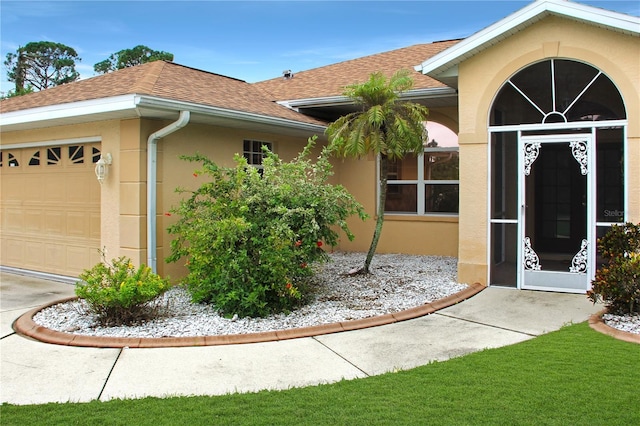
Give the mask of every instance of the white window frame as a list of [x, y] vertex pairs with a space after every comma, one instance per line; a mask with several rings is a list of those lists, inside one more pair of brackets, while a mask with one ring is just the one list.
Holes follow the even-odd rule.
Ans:
[[[429, 180], [425, 179], [424, 155], [433, 152], [455, 152], [459, 153], [459, 147], [425, 147], [422, 153], [416, 155], [417, 167], [417, 179], [413, 180], [387, 180], [387, 186], [392, 185], [417, 185], [417, 209], [416, 213], [402, 212], [385, 211], [385, 215], [437, 216], [458, 217], [460, 213], [448, 212], [425, 212], [425, 199], [426, 189], [426, 185], [459, 185], [460, 180]], [[380, 182], [380, 156], [377, 157], [377, 171], [378, 183]], [[378, 184], [378, 191], [381, 189]]]
[[[261, 170], [264, 168], [262, 164], [262, 160], [264, 156], [262, 152], [263, 151], [257, 152], [253, 150], [254, 143], [257, 142], [261, 144], [260, 147], [266, 145], [271, 152], [273, 152], [273, 142], [261, 140], [251, 139], [243, 139], [243, 155], [249, 165], [256, 168]], [[261, 160], [260, 164], [256, 164], [252, 162], [253, 156], [255, 154], [261, 154]], [[245, 143], [249, 142], [250, 146], [250, 150], [246, 151], [244, 148]]]

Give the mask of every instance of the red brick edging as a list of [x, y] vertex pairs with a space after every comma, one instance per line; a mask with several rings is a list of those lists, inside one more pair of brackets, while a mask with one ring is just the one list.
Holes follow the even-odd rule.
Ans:
[[356, 320], [291, 329], [256, 333], [225, 335], [185, 337], [149, 338], [120, 338], [97, 336], [89, 336], [55, 331], [37, 324], [33, 320], [33, 316], [41, 310], [54, 305], [76, 299], [75, 297], [59, 300], [31, 310], [22, 315], [14, 322], [13, 327], [18, 334], [46, 343], [70, 346], [117, 348], [127, 347], [132, 348], [150, 348], [223, 345], [252, 343], [293, 339], [360, 329], [389, 324], [416, 318], [430, 314], [444, 308], [461, 302], [473, 296], [487, 287], [476, 282], [460, 292], [427, 304], [395, 313]]
[[601, 333], [614, 337], [614, 338], [628, 342], [640, 344], [640, 334], [638, 334], [627, 332], [611, 327], [604, 323], [602, 316], [607, 313], [606, 309], [601, 311], [596, 314], [591, 315], [588, 321], [590, 327], [595, 330]]

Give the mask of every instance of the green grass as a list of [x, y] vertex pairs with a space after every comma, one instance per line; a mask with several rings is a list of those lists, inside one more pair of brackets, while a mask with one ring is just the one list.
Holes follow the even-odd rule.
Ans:
[[405, 425], [428, 424], [463, 425], [545, 425], [640, 425], [640, 345], [619, 341], [591, 330], [585, 322], [516, 345], [479, 352], [444, 362], [436, 363], [406, 371], [339, 383], [291, 390], [209, 397], [152, 398], [76, 404], [55, 404], [24, 406], [2, 405], [0, 415], [0, 425], [10, 425], [183, 425], [315, 425], [319, 424], [358, 425]]

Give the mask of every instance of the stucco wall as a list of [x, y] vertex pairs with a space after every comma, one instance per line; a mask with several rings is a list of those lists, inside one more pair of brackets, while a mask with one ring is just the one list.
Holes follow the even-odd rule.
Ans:
[[640, 55], [638, 38], [557, 17], [547, 17], [528, 28], [498, 43], [490, 48], [460, 64], [459, 73], [460, 158], [461, 164], [459, 266], [459, 281], [487, 283], [487, 252], [488, 230], [487, 207], [488, 183], [488, 124], [489, 110], [495, 95], [506, 80], [521, 69], [532, 63], [548, 58], [567, 58], [585, 62], [603, 71], [618, 87], [625, 102], [629, 119], [628, 134], [628, 218], [636, 223], [640, 221], [640, 93]]
[[[377, 249], [378, 253], [403, 253], [425, 255], [458, 256], [458, 218], [454, 216], [438, 215], [421, 216], [415, 215], [399, 215], [387, 214]], [[364, 207], [370, 217], [366, 222], [353, 218], [348, 223], [357, 238], [352, 242], [342, 239], [339, 249], [350, 251], [368, 251], [375, 225], [377, 198], [377, 186], [376, 161], [374, 155], [357, 160], [351, 159], [337, 160], [335, 164], [338, 181], [348, 189]], [[445, 125], [454, 132], [458, 133], [457, 111], [455, 107], [430, 109], [429, 120]]]
[[[243, 140], [248, 139], [269, 142], [273, 143], [273, 149], [284, 161], [291, 160], [303, 149], [307, 142], [305, 137], [293, 137], [242, 130], [207, 126], [199, 124], [190, 124], [182, 129], [166, 137], [158, 142], [158, 214], [157, 218], [158, 226], [158, 271], [175, 279], [184, 275], [187, 271], [182, 264], [173, 263], [168, 264], [163, 260], [170, 255], [170, 242], [172, 238], [166, 231], [167, 227], [177, 219], [173, 216], [169, 217], [164, 214], [179, 203], [181, 195], [174, 191], [178, 187], [195, 189], [206, 177], [193, 177], [194, 170], [198, 169], [200, 164], [179, 160], [179, 155], [192, 155], [197, 152], [206, 156], [221, 166], [234, 166], [233, 158], [236, 153], [242, 154], [243, 146]], [[316, 151], [319, 155], [319, 142], [316, 146]]]

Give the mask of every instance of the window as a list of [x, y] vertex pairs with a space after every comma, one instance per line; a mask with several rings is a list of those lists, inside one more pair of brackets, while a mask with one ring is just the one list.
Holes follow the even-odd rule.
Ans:
[[274, 150], [271, 142], [260, 141], [254, 140], [243, 140], [243, 155], [249, 165], [252, 165], [258, 168], [262, 169], [262, 161], [264, 157], [264, 153], [261, 147], [266, 146], [270, 151]]
[[69, 159], [72, 164], [83, 164], [84, 162], [84, 146], [80, 145], [73, 145], [68, 147], [68, 153]]
[[587, 64], [570, 60], [552, 59], [533, 64], [522, 70], [509, 79], [498, 94], [492, 110], [491, 122], [493, 126], [547, 123], [613, 120], [626, 118], [626, 114], [623, 100], [612, 81], [600, 71]]
[[53, 147], [47, 149], [47, 165], [56, 165], [61, 164], [61, 147]]
[[29, 166], [39, 166], [40, 164], [40, 152], [39, 150], [34, 153], [29, 162]]
[[424, 152], [418, 155], [408, 155], [401, 159], [389, 162], [387, 177], [388, 181], [388, 188], [385, 206], [385, 212], [390, 213], [415, 214], [421, 215], [428, 214], [458, 214], [459, 184], [459, 160], [457, 135], [452, 131], [444, 126], [434, 122], [426, 122], [430, 141], [426, 145]]
[[101, 157], [101, 153], [100, 150], [94, 147], [92, 149], [92, 163], [95, 164], [99, 161]]
[[3, 162], [6, 161], [8, 167], [19, 167], [19, 163], [18, 160], [14, 154], [10, 153], [6, 153], [5, 157], [5, 152], [1, 151], [0, 152], [0, 167], [4, 166], [3, 165]]

